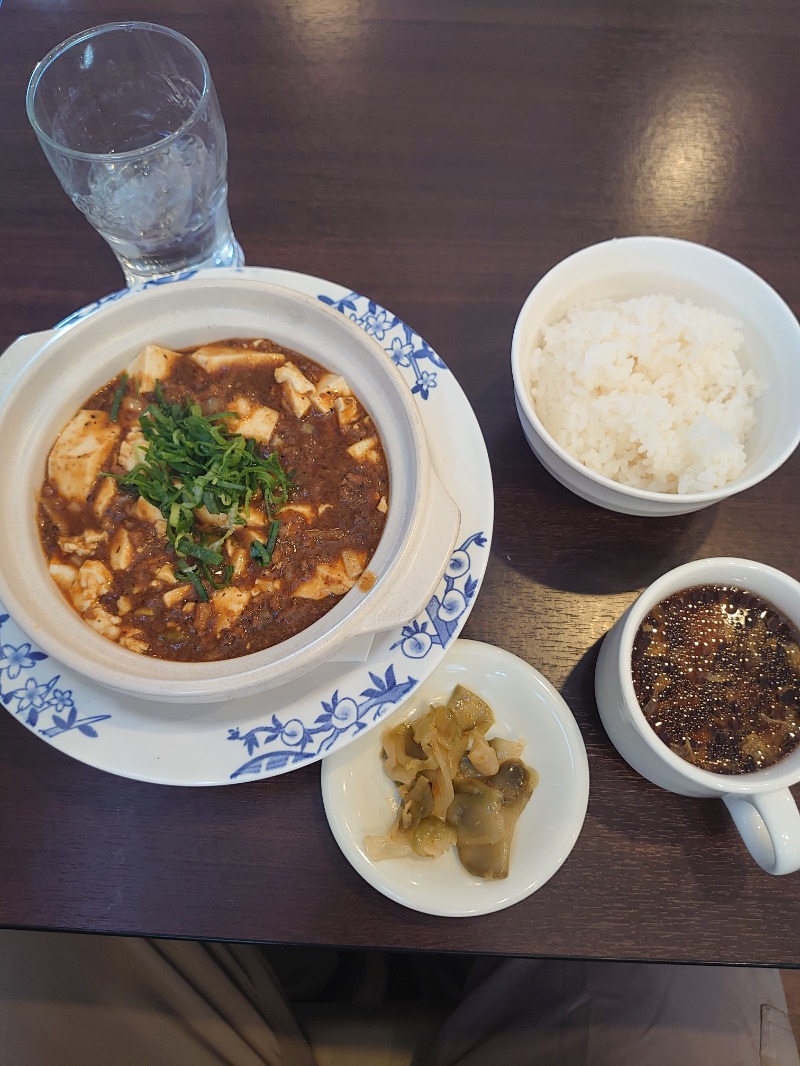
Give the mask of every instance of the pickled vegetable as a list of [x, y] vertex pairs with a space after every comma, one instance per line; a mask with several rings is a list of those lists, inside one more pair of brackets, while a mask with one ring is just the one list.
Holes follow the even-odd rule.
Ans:
[[494, 714], [487, 703], [461, 684], [454, 689], [446, 705], [432, 705], [424, 715], [387, 731], [383, 737], [384, 771], [397, 786], [400, 800], [395, 824], [382, 836], [366, 836], [364, 844], [368, 857], [374, 861], [416, 855], [427, 858], [436, 858], [455, 846], [463, 866], [471, 874], [486, 879], [507, 878], [514, 828], [538, 781], [538, 774], [520, 760], [525, 742], [485, 736], [494, 724]]

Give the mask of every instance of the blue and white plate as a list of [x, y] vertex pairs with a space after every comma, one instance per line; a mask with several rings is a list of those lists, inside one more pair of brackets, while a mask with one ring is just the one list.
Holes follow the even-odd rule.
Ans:
[[[132, 699], [92, 684], [46, 655], [23, 634], [0, 602], [0, 699], [10, 713], [42, 739], [83, 762], [122, 776], [159, 783], [197, 786], [235, 783], [282, 774], [343, 748], [395, 709], [431, 674], [462, 629], [477, 596], [488, 559], [493, 522], [493, 489], [485, 442], [468, 400], [441, 358], [399, 318], [367, 298], [328, 281], [283, 270], [246, 267], [207, 272], [230, 276], [231, 269], [314, 296], [352, 319], [379, 342], [407, 379], [422, 416], [435, 469], [461, 511], [461, 525], [455, 549], [442, 581], [427, 607], [411, 624], [375, 636], [367, 660], [356, 663], [329, 662], [303, 678], [258, 695], [224, 703], [193, 707]], [[16, 373], [45, 337], [18, 341], [0, 358], [0, 386]], [[121, 290], [75, 313], [56, 327], [65, 330], [109, 301], [124, 299], [130, 290]], [[178, 283], [195, 272], [188, 272], [168, 282]]]

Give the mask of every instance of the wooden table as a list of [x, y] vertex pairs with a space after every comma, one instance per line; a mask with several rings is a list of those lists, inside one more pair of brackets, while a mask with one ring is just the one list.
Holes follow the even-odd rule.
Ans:
[[[730, 554], [754, 557], [799, 577], [800, 455], [760, 486], [713, 509], [670, 520], [629, 518], [591, 507], [552, 481], [527, 449], [514, 410], [508, 352], [513, 323], [526, 293], [552, 264], [582, 246], [617, 234], [665, 234], [705, 242], [743, 260], [800, 310], [800, 214], [796, 207], [800, 136], [800, 19], [793, 1], [563, 0], [296, 0], [129, 0], [126, 16], [167, 23], [192, 37], [209, 58], [229, 131], [231, 215], [249, 263], [291, 268], [339, 281], [389, 307], [422, 334], [454, 371], [473, 405], [487, 442], [495, 479], [496, 523], [487, 578], [463, 635], [504, 646], [541, 670], [563, 692], [584, 734], [591, 768], [591, 795], [584, 831], [562, 871], [528, 900], [493, 916], [459, 921], [426, 917], [393, 904], [361, 881], [336, 848], [324, 818], [317, 764], [274, 779], [224, 788], [186, 790], [136, 783], [88, 768], [40, 741], [9, 714], [0, 715], [0, 925], [362, 946], [643, 959], [800, 964], [800, 875], [771, 879], [749, 860], [722, 804], [681, 798], [653, 788], [621, 762], [604, 735], [593, 700], [593, 671], [600, 638], [639, 590], [666, 569], [692, 558]], [[113, 0], [8, 0], [0, 10], [0, 186], [3, 192], [3, 250], [0, 259], [0, 348], [122, 284], [112, 253], [64, 197], [25, 120], [24, 91], [31, 69], [51, 46], [79, 29], [120, 17]]]

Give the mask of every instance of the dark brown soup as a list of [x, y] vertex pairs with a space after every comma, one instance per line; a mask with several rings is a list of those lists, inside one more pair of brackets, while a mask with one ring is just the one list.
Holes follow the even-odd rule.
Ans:
[[270, 647], [300, 632], [325, 614], [356, 582], [366, 589], [375, 578], [366, 569], [380, 539], [388, 509], [389, 487], [387, 464], [375, 426], [344, 378], [269, 340], [227, 340], [179, 352], [149, 345], [124, 373], [94, 394], [63, 429], [50, 454], [38, 503], [40, 536], [52, 576], [71, 605], [97, 632], [135, 652], [170, 660], [199, 661], [233, 658]]
[[745, 590], [720, 586], [700, 586], [683, 590], [660, 602], [646, 617], [635, 638], [632, 656], [633, 685], [640, 705], [653, 730], [674, 752], [695, 765], [715, 773], [740, 774], [771, 766], [792, 751], [800, 741], [800, 631], [770, 603]]

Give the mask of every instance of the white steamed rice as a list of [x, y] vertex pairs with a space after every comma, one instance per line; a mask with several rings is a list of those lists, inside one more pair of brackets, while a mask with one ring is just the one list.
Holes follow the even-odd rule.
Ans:
[[754, 400], [766, 387], [753, 370], [743, 371], [736, 355], [744, 340], [738, 322], [718, 312], [664, 295], [650, 295], [617, 302], [605, 300], [574, 307], [559, 321], [543, 330], [542, 344], [531, 356], [531, 393], [536, 412], [550, 435], [577, 460], [592, 470], [625, 485], [660, 492], [687, 493], [719, 488], [743, 473], [746, 463], [745, 441], [755, 421]]

